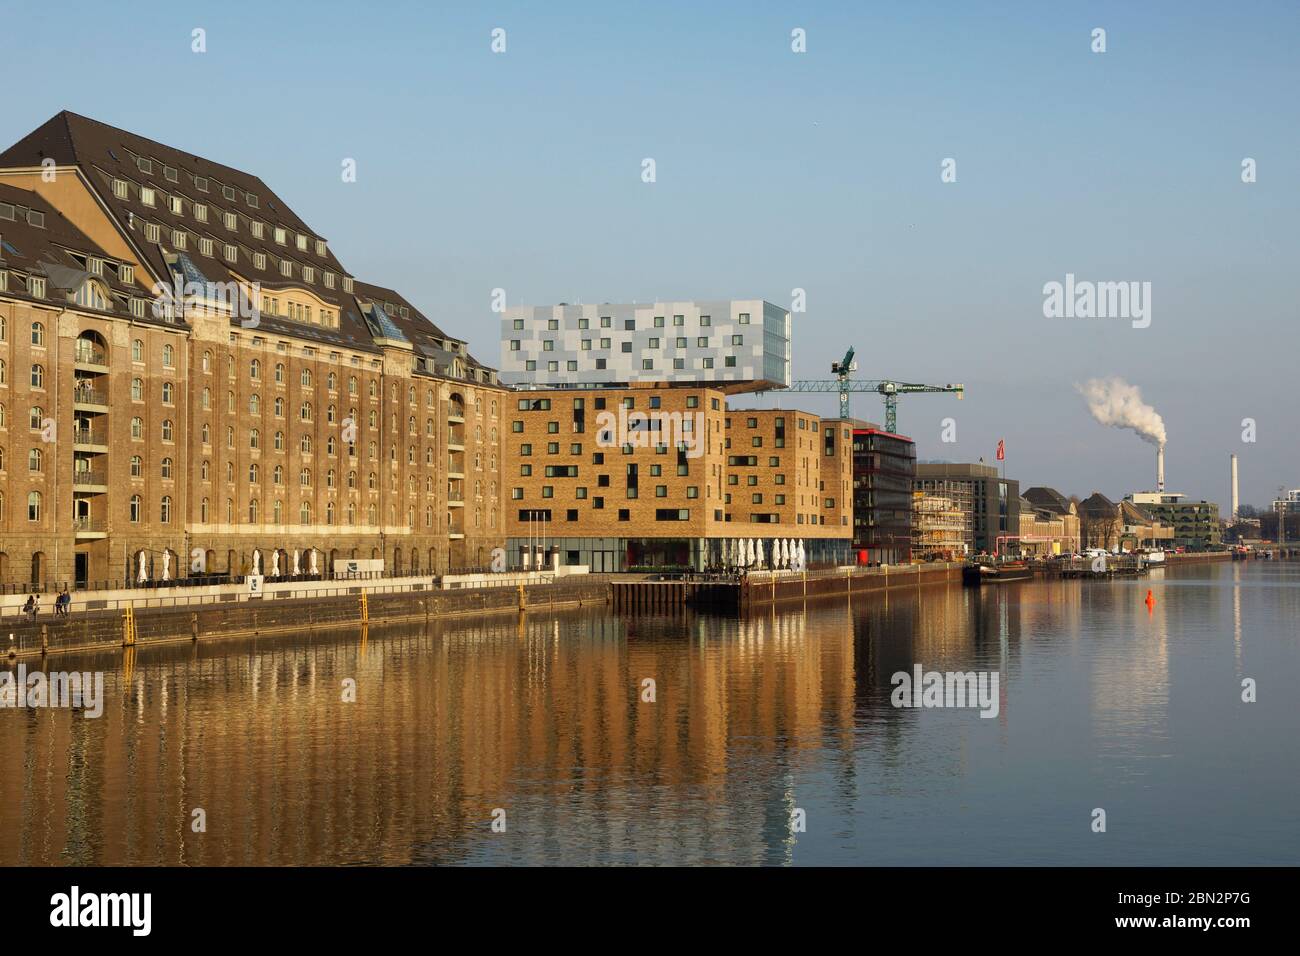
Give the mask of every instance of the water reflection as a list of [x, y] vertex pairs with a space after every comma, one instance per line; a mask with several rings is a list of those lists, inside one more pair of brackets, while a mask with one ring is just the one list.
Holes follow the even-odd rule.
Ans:
[[[1098, 786], [1123, 794], [1135, 778], [1152, 791], [1165, 783], [1166, 765], [1226, 760], [1211, 744], [1179, 749], [1171, 729], [1172, 657], [1179, 655], [1196, 687], [1214, 677], [1219, 604], [1231, 587], [1230, 633], [1239, 671], [1243, 630], [1275, 645], [1282, 633], [1275, 616], [1295, 603], [1289, 592], [1246, 587], [1255, 569], [1223, 568], [1151, 584], [1159, 599], [1150, 615], [1140, 601], [1148, 584], [1049, 582], [965, 591], [957, 586], [772, 609], [741, 621], [696, 614], [621, 618], [591, 609], [548, 617], [512, 616], [266, 641], [138, 650], [57, 664], [107, 672], [105, 714], [97, 721], [54, 710], [0, 710], [0, 863], [250, 864], [988, 862], [988, 849], [1075, 858], [1071, 799], [1087, 804]], [[920, 663], [928, 670], [996, 670], [1001, 676], [998, 720], [967, 711], [901, 710], [890, 705], [891, 675]], [[1274, 716], [1269, 735], [1295, 734], [1294, 711]], [[1138, 796], [1137, 813], [1169, 813], [1169, 801]], [[206, 811], [207, 833], [189, 829], [194, 808]], [[1272, 679], [1295, 671], [1294, 644]], [[796, 809], [807, 813], [808, 832], [791, 832]], [[491, 830], [496, 809], [505, 810], [506, 833]], [[1222, 852], [1250, 846], [1238, 833]], [[1134, 860], [1157, 850], [1133, 846]]]

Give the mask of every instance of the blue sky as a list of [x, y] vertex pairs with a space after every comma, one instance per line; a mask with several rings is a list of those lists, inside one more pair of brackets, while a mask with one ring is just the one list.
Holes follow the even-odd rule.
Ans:
[[[493, 365], [500, 354], [490, 290], [503, 287], [511, 303], [758, 297], [788, 305], [794, 288], [806, 289], [809, 311], [795, 316], [794, 376], [823, 379], [848, 345], [857, 347], [861, 377], [965, 383], [967, 399], [924, 395], [901, 400], [899, 422], [924, 458], [991, 459], [997, 438], [1007, 439], [1009, 476], [1083, 495], [1098, 489], [1113, 497], [1153, 484], [1153, 453], [1135, 435], [1094, 424], [1073, 384], [1116, 374], [1139, 386], [1167, 422], [1169, 487], [1228, 504], [1228, 454], [1240, 455], [1243, 501], [1262, 504], [1281, 485], [1300, 486], [1294, 387], [1300, 157], [1300, 5], [1292, 3], [948, 3], [362, 4], [326, 2], [136, 4], [108, 16], [101, 4], [17, 5], [4, 21], [29, 27], [5, 48], [10, 91], [0, 122], [0, 139], [11, 143], [64, 107], [262, 176], [361, 278], [396, 287]], [[1044, 319], [1042, 285], [1071, 273], [1099, 281], [1151, 281], [1152, 326], [1138, 330], [1122, 319]], [[831, 414], [835, 396], [786, 396], [783, 404]], [[880, 420], [879, 398], [857, 394], [853, 413]], [[957, 419], [957, 443], [939, 442], [943, 418]], [[1258, 161], [1258, 182], [1241, 183], [1242, 158]], [[190, 52], [193, 28], [207, 30], [207, 53]], [[957, 159], [957, 182], [940, 182], [940, 162]], [[1092, 28], [1107, 30], [1105, 54], [1090, 52]], [[807, 53], [790, 51], [793, 28], [807, 30]], [[357, 160], [357, 183], [341, 182], [342, 159]], [[1241, 442], [1241, 420], [1257, 420], [1258, 441]], [[657, 182], [640, 181], [644, 157], [656, 159]], [[506, 53], [491, 53], [490, 32], [506, 30]]]

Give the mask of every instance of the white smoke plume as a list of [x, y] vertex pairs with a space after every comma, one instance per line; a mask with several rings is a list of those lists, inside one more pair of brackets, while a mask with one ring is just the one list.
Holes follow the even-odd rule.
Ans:
[[1162, 418], [1152, 407], [1144, 402], [1138, 388], [1117, 377], [1105, 379], [1091, 379], [1077, 389], [1086, 399], [1092, 416], [1100, 423], [1107, 426], [1130, 429], [1137, 433], [1143, 440], [1159, 447], [1166, 443], [1166, 429]]

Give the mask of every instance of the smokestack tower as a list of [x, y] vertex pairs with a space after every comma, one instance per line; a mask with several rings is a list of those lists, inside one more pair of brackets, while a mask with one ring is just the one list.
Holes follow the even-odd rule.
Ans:
[[1165, 489], [1164, 464], [1164, 443], [1159, 443], [1157, 453], [1157, 463], [1156, 488], [1157, 492], [1163, 493]]
[[1239, 500], [1238, 475], [1238, 460], [1236, 454], [1230, 455], [1231, 465], [1231, 521], [1234, 525], [1238, 522]]

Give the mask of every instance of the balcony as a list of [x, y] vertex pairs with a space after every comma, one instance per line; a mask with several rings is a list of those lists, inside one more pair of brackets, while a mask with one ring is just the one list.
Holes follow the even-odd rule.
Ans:
[[101, 470], [93, 469], [91, 470], [73, 470], [73, 484], [75, 488], [107, 491], [107, 473]]
[[106, 391], [79, 385], [74, 390], [73, 396], [74, 406], [82, 407], [89, 406], [97, 410], [108, 410], [108, 396]]
[[73, 519], [73, 528], [75, 537], [84, 539], [103, 538], [107, 536], [106, 523], [101, 519], [89, 517], [78, 517]]
[[107, 452], [107, 429], [77, 428], [73, 432], [74, 449], [81, 450], [103, 452]]
[[108, 357], [106, 352], [80, 340], [74, 349], [74, 362], [77, 367], [84, 367], [96, 371], [108, 372]]

